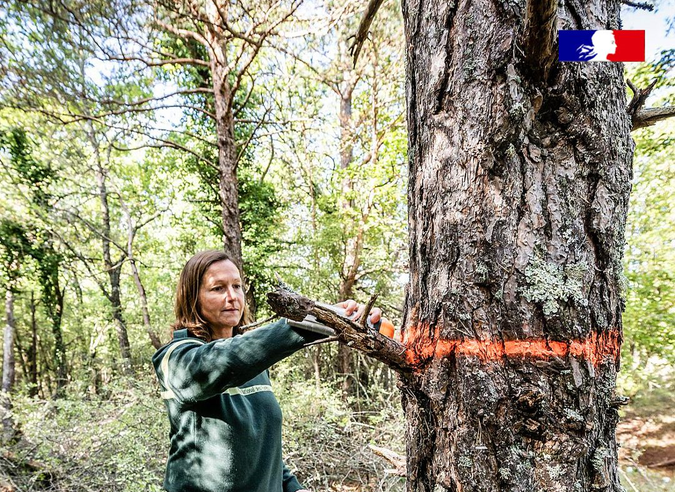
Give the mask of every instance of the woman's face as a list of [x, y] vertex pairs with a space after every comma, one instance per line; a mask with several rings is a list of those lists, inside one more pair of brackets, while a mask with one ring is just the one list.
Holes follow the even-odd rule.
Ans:
[[234, 263], [229, 260], [214, 262], [205, 272], [200, 285], [198, 301], [199, 312], [211, 327], [214, 338], [226, 338], [232, 336], [232, 328], [238, 324], [243, 314], [245, 299], [242, 281], [238, 270]]

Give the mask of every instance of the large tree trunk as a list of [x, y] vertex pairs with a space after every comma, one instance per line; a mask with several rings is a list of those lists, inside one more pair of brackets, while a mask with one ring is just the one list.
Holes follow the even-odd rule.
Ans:
[[555, 29], [618, 29], [620, 2], [568, 0], [558, 11], [555, 26], [556, 2], [459, 2], [403, 0], [407, 43], [407, 84], [409, 143], [409, 179], [410, 279], [406, 307], [404, 339], [419, 370], [402, 380], [403, 402], [407, 423], [408, 491], [619, 491], [615, 429], [618, 419], [615, 383], [622, 332], [622, 251], [630, 187], [633, 143], [630, 137], [621, 63], [556, 63]]

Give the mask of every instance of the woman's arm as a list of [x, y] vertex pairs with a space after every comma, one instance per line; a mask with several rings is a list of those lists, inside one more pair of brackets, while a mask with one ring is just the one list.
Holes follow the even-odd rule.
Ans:
[[[204, 344], [198, 339], [185, 339], [187, 343], [174, 347], [177, 342], [168, 345], [153, 356], [153, 363], [159, 379], [171, 395], [181, 402], [192, 403], [207, 399], [246, 382], [275, 363], [291, 355], [308, 343], [324, 337], [315, 333], [291, 327], [284, 318], [274, 323], [231, 338], [220, 339]], [[356, 311], [361, 311], [365, 308], [351, 299], [340, 304], [349, 316]], [[376, 323], [380, 318], [380, 309], [374, 308], [371, 312], [371, 322]]]
[[182, 402], [194, 402], [204, 400], [221, 393], [229, 388], [238, 386], [246, 382], [275, 363], [299, 350], [304, 344], [322, 338], [317, 334], [291, 328], [284, 318], [274, 323], [231, 338], [221, 339], [205, 344], [196, 339], [185, 339], [194, 343], [184, 343], [171, 350], [172, 344], [157, 352], [153, 358], [153, 363], [159, 379], [167, 390], [171, 391], [176, 399]]

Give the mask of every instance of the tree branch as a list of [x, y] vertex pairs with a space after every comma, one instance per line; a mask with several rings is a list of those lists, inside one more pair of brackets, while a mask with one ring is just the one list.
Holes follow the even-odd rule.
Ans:
[[407, 475], [406, 471], [407, 469], [405, 456], [403, 456], [391, 450], [369, 444], [368, 446], [373, 452], [375, 454], [385, 459], [395, 467], [394, 469], [385, 470], [388, 473], [402, 477], [406, 477]]
[[649, 11], [653, 11], [654, 9], [654, 5], [647, 2], [635, 2], [628, 0], [621, 0], [621, 3], [625, 5], [633, 7], [637, 9], [640, 9]]
[[194, 89], [190, 89], [177, 91], [160, 96], [156, 96], [140, 99], [135, 101], [127, 102], [111, 99], [98, 100], [97, 102], [104, 105], [133, 106], [143, 105], [149, 102], [163, 100], [177, 95], [192, 94], [213, 94], [213, 90], [206, 88], [198, 88]]
[[142, 63], [148, 67], [156, 67], [174, 64], [179, 65], [192, 65], [208, 67], [211, 65], [208, 62], [200, 59], [192, 58], [171, 58], [160, 60], [149, 60], [139, 56], [123, 55], [108, 55], [106, 61], [120, 61], [122, 62], [137, 61]]
[[168, 32], [173, 34], [181, 38], [191, 38], [200, 43], [211, 53], [213, 52], [213, 48], [207, 39], [199, 33], [185, 29], [180, 29], [156, 19], [155, 22], [157, 26], [163, 29]]
[[[175, 108], [179, 108], [193, 110], [199, 112], [212, 119], [215, 120], [216, 118], [214, 114], [200, 107], [183, 104], [173, 104], [171, 105], [165, 105], [153, 106], [145, 108], [135, 108], [131, 107], [124, 109], [102, 113], [97, 113], [94, 117], [99, 118], [103, 118], [111, 116], [115, 116], [124, 115], [130, 113], [137, 113], [150, 112], [163, 109]], [[75, 123], [79, 121], [86, 120], [89, 116], [76, 116], [68, 123]], [[127, 106], [131, 106], [134, 104], [130, 104]]]
[[281, 316], [301, 322], [309, 314], [315, 316], [320, 322], [334, 329], [337, 333], [338, 341], [352, 348], [360, 351], [382, 362], [399, 373], [410, 373], [413, 369], [406, 359], [406, 346], [373, 330], [363, 328], [359, 323], [338, 315], [334, 311], [316, 304], [313, 300], [281, 287], [275, 291], [267, 294], [268, 302], [273, 312]]
[[657, 82], [657, 79], [655, 79], [644, 89], [640, 89], [635, 86], [631, 81], [627, 79], [626, 82], [629, 87], [633, 93], [633, 97], [627, 106], [626, 110], [632, 118], [644, 105], [648, 97], [651, 93]]
[[353, 67], [355, 67], [361, 50], [366, 38], [371, 25], [378, 11], [384, 0], [369, 0], [366, 10], [359, 25], [356, 35], [353, 36], [354, 40], [349, 48], [350, 54], [353, 58]]
[[633, 124], [632, 130], [648, 127], [662, 120], [675, 116], [675, 106], [670, 107], [656, 108], [649, 108], [638, 111], [632, 118]]
[[675, 116], [675, 107], [649, 108], [642, 109], [644, 105], [659, 79], [655, 79], [644, 89], [637, 88], [630, 80], [625, 81], [633, 93], [633, 97], [626, 108], [627, 113], [631, 116], [632, 124], [632, 130], [648, 127], [662, 120]]

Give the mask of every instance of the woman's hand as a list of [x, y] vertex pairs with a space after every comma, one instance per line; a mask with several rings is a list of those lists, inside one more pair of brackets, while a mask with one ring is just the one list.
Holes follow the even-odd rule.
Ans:
[[[366, 306], [362, 304], [360, 305], [354, 300], [348, 299], [350, 300], [342, 301], [336, 305], [345, 309], [345, 315], [349, 318], [355, 311], [357, 314], [353, 319], [353, 321], [358, 321], [362, 316], [365, 310]], [[375, 324], [380, 321], [382, 313], [381, 308], [373, 307], [370, 312], [370, 323]]]
[[[385, 336], [400, 341], [396, 336], [395, 326], [386, 318], [381, 316], [382, 312], [378, 307], [371, 309], [369, 318], [372, 325], [375, 325], [381, 321], [379, 328], [379, 333]], [[336, 304], [340, 307], [344, 308], [346, 316], [350, 317], [356, 310], [357, 314], [353, 319], [355, 321], [359, 320], [362, 316], [365, 309], [365, 305], [360, 305], [353, 300], [347, 300]]]

